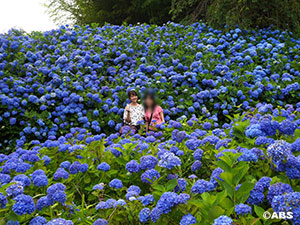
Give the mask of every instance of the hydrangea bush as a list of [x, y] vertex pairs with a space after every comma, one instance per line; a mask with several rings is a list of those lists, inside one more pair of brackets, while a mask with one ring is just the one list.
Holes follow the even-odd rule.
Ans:
[[[267, 29], [255, 31], [247, 31], [236, 29], [225, 33], [199, 23], [188, 26], [171, 23], [161, 26], [152, 25], [126, 26], [107, 25], [102, 27], [90, 26], [73, 28], [66, 26], [43, 33], [24, 34], [13, 29], [6, 34], [0, 34], [0, 102], [1, 152], [14, 152], [14, 146], [21, 147], [27, 142], [34, 140], [45, 141], [66, 134], [72, 127], [83, 127], [95, 134], [116, 132], [122, 126], [121, 119], [127, 100], [126, 92], [133, 88], [142, 93], [148, 87], [156, 90], [164, 110], [166, 121], [173, 120], [183, 115], [190, 117], [194, 114], [198, 117], [203, 115], [216, 117], [229, 123], [225, 115], [240, 113], [261, 102], [271, 103], [275, 105], [297, 104], [299, 97], [299, 40], [295, 39], [289, 32]], [[251, 136], [256, 135], [259, 130], [254, 123], [247, 133]], [[284, 132], [289, 133], [296, 127], [287, 127]], [[211, 124], [206, 123], [202, 129], [210, 129]], [[266, 131], [260, 130], [262, 135]]]
[[[147, 25], [131, 26], [75, 27], [71, 29], [67, 26], [49, 32], [26, 35], [13, 30], [0, 36], [0, 118], [2, 145], [0, 156], [0, 224], [27, 224], [31, 225], [84, 224], [102, 225], [109, 224], [229, 224], [276, 224], [284, 220], [266, 220], [262, 217], [264, 212], [293, 212], [293, 219], [286, 221], [295, 224], [300, 224], [299, 186], [300, 170], [300, 129], [299, 76], [298, 50], [300, 41], [293, 38], [289, 33], [267, 29], [255, 31], [243, 31], [238, 29], [223, 33], [199, 23], [187, 27], [171, 23], [160, 27]], [[149, 87], [156, 89], [161, 98], [167, 122], [156, 126], [155, 130], [145, 134], [142, 128], [137, 134], [124, 127], [121, 134], [117, 132], [122, 125], [121, 118], [126, 101], [126, 92], [132, 88], [142, 91]]]
[[[149, 132], [146, 136], [141, 133], [120, 133], [94, 135], [85, 128], [72, 128], [70, 132], [55, 139], [42, 142], [34, 140], [8, 155], [0, 154], [1, 171], [0, 176], [0, 205], [1, 223], [16, 224], [135, 224], [151, 223], [164, 224], [265, 224], [263, 212], [293, 212], [292, 224], [300, 224], [299, 186], [300, 170], [299, 150], [300, 130], [300, 109], [289, 105], [285, 108], [275, 108], [266, 104], [258, 104], [257, 107], [234, 117], [227, 116], [232, 121], [219, 126], [220, 122], [209, 118], [192, 116], [191, 118], [182, 117], [157, 126], [155, 131]], [[264, 136], [248, 137], [246, 132], [256, 123], [265, 134]], [[285, 134], [286, 120], [295, 128], [292, 134]], [[209, 123], [211, 124], [210, 129], [202, 129]], [[264, 127], [267, 118], [268, 124], [275, 124]], [[271, 131], [273, 135], [266, 135]], [[279, 222], [275, 218], [274, 223]]]

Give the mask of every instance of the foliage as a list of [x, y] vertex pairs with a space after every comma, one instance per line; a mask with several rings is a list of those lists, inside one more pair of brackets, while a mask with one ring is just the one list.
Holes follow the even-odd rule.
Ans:
[[299, 40], [290, 37], [288, 33], [276, 30], [244, 31], [239, 29], [231, 30], [227, 33], [198, 23], [186, 27], [172, 23], [162, 26], [157, 25], [86, 27], [64, 27], [43, 33], [36, 32], [29, 35], [14, 31], [0, 36], [0, 129], [2, 140], [1, 152], [13, 151], [14, 146], [21, 147], [32, 140], [44, 141], [68, 133], [72, 127], [85, 127], [95, 134], [104, 133], [109, 134], [119, 130], [122, 125], [123, 110], [128, 102], [127, 90], [136, 89], [141, 97], [146, 88], [153, 88], [157, 93], [167, 121], [183, 116], [205, 116], [211, 119], [219, 119], [224, 122], [230, 122], [226, 115], [240, 114], [249, 107], [261, 102], [266, 102], [276, 105], [297, 104], [299, 97], [299, 72], [300, 68], [298, 50]]
[[[162, 24], [168, 21], [169, 19], [168, 13], [170, 9], [171, 0], [163, 0], [165, 1], [157, 0], [131, 0], [127, 1], [123, 0], [114, 0], [110, 1], [102, 0], [49, 0], [46, 6], [47, 6], [49, 12], [56, 21], [65, 21], [68, 19], [75, 22], [75, 24], [82, 25], [95, 23], [103, 25], [107, 22], [114, 24], [121, 24], [125, 22], [129, 24], [135, 24], [139, 22], [144, 23]], [[65, 18], [60, 17], [62, 16], [66, 16]]]
[[206, 15], [209, 7], [212, 4], [213, 0], [172, 0], [172, 4], [170, 12], [172, 16], [172, 20], [185, 24], [187, 24], [198, 21], [207, 19]]
[[[224, 32], [199, 23], [188, 26], [171, 23], [161, 26], [143, 24], [138, 26], [115, 25], [75, 27], [63, 26], [58, 29], [42, 33], [36, 32], [28, 35], [14, 30], [0, 36], [0, 119], [1, 147], [4, 154], [0, 154], [0, 224], [56, 224], [155, 224], [252, 224], [265, 225], [282, 223], [279, 219], [264, 220], [263, 213], [292, 212], [294, 217], [288, 222], [299, 225], [300, 177], [300, 119], [299, 86], [300, 68], [298, 51], [299, 41], [283, 31], [267, 29], [252, 31], [237, 29]], [[128, 101], [126, 93], [133, 88], [142, 95], [147, 88], [153, 88], [159, 97], [167, 123], [157, 125], [153, 131], [145, 133], [144, 124], [137, 135], [124, 128], [122, 134], [117, 132], [122, 125], [122, 114]]]
[[279, 29], [288, 29], [294, 31], [299, 31], [300, 11], [300, 3], [296, 0], [223, 0], [131, 0], [127, 1], [123, 0], [113, 0], [109, 1], [101, 0], [48, 0], [47, 7], [50, 14], [57, 21], [64, 24], [66, 20], [72, 21], [79, 25], [83, 25], [95, 23], [103, 25], [107, 22], [120, 25], [125, 22], [129, 24], [144, 23], [151, 23], [160, 25], [169, 21], [179, 22], [183, 24], [189, 24], [203, 20], [213, 27], [220, 28], [228, 27], [233, 28], [237, 26], [244, 29], [255, 28], [265, 28], [273, 26]]
[[[70, 133], [55, 140], [49, 140], [44, 143], [31, 143], [7, 156], [2, 155], [0, 164], [2, 169], [0, 174], [1, 184], [0, 192], [5, 196], [5, 201], [0, 198], [0, 222], [5, 223], [11, 220], [26, 224], [35, 218], [42, 216], [46, 222], [61, 218], [68, 220], [70, 224], [97, 224], [96, 220], [101, 219], [112, 224], [141, 224], [148, 221], [159, 224], [186, 222], [190, 224], [184, 215], [192, 216], [200, 224], [217, 224], [216, 219], [224, 214], [233, 218], [235, 224], [276, 224], [279, 220], [274, 219], [264, 220], [263, 211], [276, 212], [276, 198], [288, 197], [285, 193], [290, 189], [295, 196], [299, 194], [300, 161], [291, 158], [297, 158], [300, 149], [299, 108], [295, 110], [291, 105], [288, 109], [273, 108], [265, 104], [260, 104], [257, 109], [251, 109], [252, 117], [247, 112], [242, 116], [234, 115], [235, 122], [225, 128], [204, 129], [212, 120], [192, 117], [188, 120], [183, 118], [160, 126], [146, 135], [141, 130], [139, 134], [113, 134], [109, 136], [101, 135], [93, 136], [83, 128], [73, 128]], [[289, 159], [280, 161], [281, 165], [274, 165], [269, 151], [276, 140], [288, 141], [290, 150]], [[33, 197], [33, 211], [18, 215], [21, 211], [16, 209], [16, 199], [22, 199], [24, 195]], [[276, 126], [274, 135], [251, 138], [247, 137], [247, 131], [254, 124], [259, 124], [261, 130], [266, 129], [273, 132], [273, 126]], [[289, 120], [297, 127], [290, 136], [281, 129], [285, 127], [285, 120]], [[180, 163], [173, 167], [166, 168], [161, 161], [166, 159], [166, 155], [172, 156], [166, 160], [171, 164], [174, 158], [178, 158]], [[288, 206], [294, 213], [294, 223], [299, 222], [299, 204]], [[153, 179], [143, 179], [144, 175], [151, 170], [155, 170], [160, 175]], [[201, 168], [193, 171], [193, 164], [198, 161], [202, 162]], [[133, 172], [128, 164], [134, 160], [136, 168]], [[43, 176], [46, 176], [47, 183], [38, 187]], [[243, 136], [243, 140], [231, 133], [232, 129]], [[274, 125], [265, 127], [266, 122], [263, 118], [267, 118]], [[19, 170], [25, 162], [31, 166], [26, 169]], [[48, 204], [42, 203], [45, 198], [54, 199]], [[283, 192], [278, 189], [278, 185], [287, 185]], [[248, 208], [247, 213], [243, 214], [241, 206]], [[252, 204], [253, 199], [258, 199], [260, 203]], [[239, 125], [247, 120], [247, 126]], [[150, 210], [141, 214], [145, 207]], [[257, 196], [257, 191], [261, 193], [260, 200]], [[264, 137], [268, 142], [260, 142]], [[19, 189], [11, 188], [17, 184]], [[100, 166], [105, 162], [107, 166]], [[293, 174], [289, 173], [292, 168]]]
[[300, 12], [300, 3], [296, 0], [264, 0], [260, 1], [256, 0], [200, 0], [194, 0], [182, 1], [172, 0], [172, 18], [178, 22], [190, 23], [202, 19], [207, 22], [212, 26], [222, 28], [225, 26], [229, 26], [233, 28], [237, 26], [241, 28], [265, 28], [273, 25], [274, 26], [279, 29], [299, 30]]

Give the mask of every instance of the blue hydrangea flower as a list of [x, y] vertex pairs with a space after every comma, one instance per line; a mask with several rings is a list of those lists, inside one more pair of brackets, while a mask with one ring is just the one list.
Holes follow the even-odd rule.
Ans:
[[131, 185], [127, 190], [127, 192], [134, 192], [138, 194], [136, 195], [139, 195], [141, 191], [141, 189], [137, 186], [135, 185]]
[[271, 204], [274, 211], [278, 213], [283, 212], [288, 212], [292, 213], [293, 218], [290, 220], [294, 223], [292, 224], [297, 224], [299, 223], [300, 215], [300, 208], [299, 204], [300, 198], [300, 193], [298, 192], [289, 192], [291, 193], [286, 193], [282, 195], [275, 196], [272, 201], [272, 204]]
[[196, 218], [189, 213], [185, 215], [184, 215], [181, 220], [180, 223], [180, 225], [186, 225], [195, 224], [197, 223]]
[[102, 218], [98, 219], [92, 224], [95, 225], [107, 225], [108, 223], [108, 221], [104, 219], [100, 219]]
[[110, 169], [110, 165], [108, 163], [104, 162], [100, 163], [97, 167], [98, 170], [107, 171], [111, 170]]
[[68, 168], [72, 165], [71, 164], [69, 161], [65, 161], [61, 163], [60, 166], [61, 167], [65, 169], [70, 169]]
[[271, 204], [274, 197], [280, 195], [285, 194], [283, 193], [288, 193], [293, 192], [293, 190], [289, 184], [287, 184], [279, 182], [280, 183], [276, 183], [270, 186], [269, 189], [267, 196], [267, 199], [270, 204]]
[[10, 175], [6, 174], [4, 174], [0, 173], [0, 180], [1, 186], [6, 184], [10, 182], [11, 178]]
[[141, 169], [145, 170], [146, 169], [154, 169], [158, 162], [158, 159], [155, 157], [151, 155], [149, 155], [141, 157], [140, 161], [140, 165]]
[[197, 160], [192, 164], [191, 169], [193, 172], [194, 172], [198, 170], [202, 167], [202, 162], [198, 160]]
[[266, 189], [269, 188], [270, 184], [270, 183], [272, 179], [268, 177], [261, 177], [256, 184], [255, 183], [254, 189], [262, 192]]
[[80, 168], [80, 172], [84, 173], [85, 172], [87, 171], [89, 167], [87, 163], [83, 163], [85, 164], [81, 164]]
[[156, 207], [152, 209], [150, 215], [150, 217], [153, 223], [154, 222], [155, 223], [160, 217], [162, 213], [157, 207]]
[[188, 149], [193, 150], [195, 150], [201, 143], [201, 141], [197, 139], [190, 139], [186, 141], [185, 145], [186, 145]]
[[66, 200], [67, 197], [65, 192], [66, 186], [64, 184], [60, 183], [56, 183], [56, 184], [51, 185], [47, 190], [48, 195], [47, 196], [51, 202], [59, 202], [63, 204]]
[[14, 198], [15, 203], [12, 208], [13, 211], [17, 214], [21, 216], [21, 215], [28, 214], [32, 214], [35, 210], [35, 205], [33, 200], [31, 196], [22, 194]]
[[154, 169], [149, 169], [151, 170], [146, 170], [141, 176], [141, 178], [142, 182], [151, 184], [156, 180], [160, 178], [160, 175], [158, 171]]
[[249, 213], [250, 215], [252, 211], [252, 210], [250, 206], [246, 204], [241, 203], [241, 204], [236, 205], [235, 207], [235, 211], [237, 215], [243, 215], [243, 216]]
[[149, 208], [144, 208], [140, 211], [139, 216], [139, 221], [143, 223], [146, 223], [150, 218], [150, 212], [151, 212]]
[[245, 134], [247, 137], [252, 138], [258, 137], [260, 136], [264, 136], [266, 135], [264, 131], [261, 129], [261, 125], [259, 124], [253, 124], [251, 125], [246, 129]]
[[177, 204], [187, 204], [187, 202], [190, 198], [190, 195], [185, 193], [180, 193], [177, 197]]
[[262, 192], [254, 189], [250, 191], [250, 195], [247, 201], [248, 204], [253, 205], [258, 205], [262, 203], [263, 203], [264, 199], [264, 197], [265, 197], [263, 192]]
[[166, 214], [171, 211], [172, 207], [176, 205], [179, 202], [177, 201], [178, 195], [176, 193], [172, 192], [167, 192], [163, 193], [158, 201], [157, 200], [156, 208], [159, 209], [160, 212]]
[[46, 176], [45, 175], [41, 175], [39, 176], [35, 176], [33, 180], [33, 185], [38, 187], [47, 186], [48, 184], [48, 180]]
[[115, 208], [119, 206], [123, 206], [127, 204], [125, 200], [121, 199], [117, 200], [113, 205], [114, 209]]
[[144, 196], [141, 196], [137, 199], [140, 201], [141, 201], [144, 206], [146, 206], [152, 203], [153, 202], [155, 202], [155, 200], [153, 196], [154, 195], [148, 194]]
[[214, 170], [213, 170], [210, 180], [211, 184], [212, 182], [215, 187], [218, 186], [218, 182], [216, 181], [221, 180], [222, 182], [222, 179], [218, 176], [221, 176], [219, 175], [225, 171], [223, 170], [222, 169], [218, 167], [219, 168], [217, 168]]
[[120, 189], [123, 187], [122, 181], [118, 179], [112, 179], [114, 180], [110, 181], [109, 186], [113, 188]]
[[36, 204], [37, 211], [38, 210], [42, 210], [44, 207], [48, 207], [52, 205], [53, 203], [53, 202], [48, 196], [44, 196], [39, 199], [38, 200]]
[[288, 135], [293, 135], [297, 127], [298, 126], [289, 120], [287, 119], [283, 121], [282, 121], [279, 126], [279, 128], [278, 128], [281, 133]]
[[73, 162], [69, 168], [69, 172], [72, 174], [78, 174], [76, 173], [80, 172], [81, 164], [80, 162], [76, 161], [74, 163]]
[[47, 223], [47, 225], [63, 225], [61, 224], [66, 225], [73, 225], [73, 222], [70, 220], [66, 220], [61, 218], [58, 218], [54, 219]]
[[201, 149], [196, 149], [193, 154], [194, 159], [197, 160], [201, 161], [203, 153], [203, 150]]
[[102, 184], [96, 184], [95, 186], [94, 184], [93, 190], [103, 190], [104, 189], [104, 185]]
[[0, 195], [0, 206], [1, 208], [5, 208], [7, 203], [8, 203], [7, 198], [6, 200], [5, 194], [4, 196], [1, 192]]
[[47, 220], [43, 217], [42, 216], [38, 216], [34, 218], [30, 221], [29, 225], [43, 225], [47, 224]]
[[61, 178], [66, 179], [70, 178], [69, 177], [69, 173], [63, 168], [58, 168], [56, 172], [55, 172], [53, 176], [54, 180], [57, 180]]
[[48, 195], [52, 201], [56, 202], [60, 202], [62, 204], [66, 201], [67, 197], [66, 193], [63, 191], [57, 190], [56, 192], [50, 195]]
[[99, 202], [96, 206], [97, 211], [99, 209], [107, 209], [112, 207], [108, 205], [105, 201], [100, 201], [102, 202]]
[[277, 164], [281, 161], [286, 159], [291, 153], [291, 145], [288, 143], [282, 140], [277, 140], [279, 141], [275, 141], [275, 143], [269, 146], [268, 146], [267, 150], [267, 154], [270, 159], [276, 164]]
[[20, 175], [15, 176], [12, 181], [19, 182], [23, 183], [24, 188], [25, 187], [30, 185], [31, 184], [31, 180], [25, 175], [24, 174], [20, 174]]
[[7, 197], [8, 196], [12, 196], [14, 197], [24, 193], [24, 187], [22, 182], [14, 182], [13, 184], [6, 188]]
[[233, 221], [230, 217], [223, 215], [215, 219], [213, 225], [232, 225], [233, 223]]
[[140, 170], [140, 166], [136, 160], [132, 160], [126, 164], [126, 170], [131, 173], [138, 173]]
[[185, 191], [186, 185], [187, 185], [187, 181], [183, 178], [179, 178], [177, 181], [178, 185], [174, 188], [174, 192], [180, 192], [178, 191], [182, 192]]
[[8, 225], [19, 225], [19, 222], [18, 221], [10, 220], [5, 224]]
[[197, 181], [196, 182], [193, 186], [192, 185], [191, 192], [194, 193], [202, 194], [202, 193], [214, 190], [214, 188], [215, 188], [213, 183], [206, 181], [202, 179]]
[[162, 167], [169, 169], [173, 169], [175, 166], [179, 166], [181, 165], [181, 161], [179, 157], [175, 156], [173, 153], [169, 152], [165, 152], [162, 156], [161, 159], [158, 164], [161, 168]]

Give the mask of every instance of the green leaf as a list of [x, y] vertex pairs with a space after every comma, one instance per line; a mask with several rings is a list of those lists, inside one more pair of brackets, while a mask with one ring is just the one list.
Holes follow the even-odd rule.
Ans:
[[84, 177], [84, 183], [89, 184], [91, 181], [91, 179], [89, 175], [87, 173]]
[[216, 160], [215, 164], [226, 172], [229, 172], [230, 174], [231, 170], [231, 167], [225, 162], [221, 160], [217, 161]]
[[217, 193], [215, 203], [214, 201], [214, 205], [216, 205], [220, 203], [218, 202], [222, 202], [226, 197], [227, 196], [226, 191], [222, 191], [222, 192]]
[[233, 208], [233, 203], [229, 198], [225, 198], [221, 203], [220, 201], [220, 206], [222, 206], [222, 208], [229, 210], [232, 208]]
[[173, 180], [168, 181], [166, 185], [167, 192], [168, 191], [170, 191], [174, 189], [177, 185], [177, 180], [175, 179], [171, 179]]
[[165, 190], [164, 186], [162, 185], [156, 184], [158, 185], [153, 185], [153, 188], [160, 191], [164, 192]]
[[222, 186], [223, 190], [225, 190], [228, 195], [231, 199], [233, 199], [234, 193], [234, 188], [226, 182], [224, 181], [217, 180], [218, 183]]
[[256, 214], [259, 218], [264, 219], [263, 215], [265, 211], [264, 209], [256, 205], [254, 205], [254, 210]]
[[204, 209], [205, 208], [203, 202], [203, 200], [199, 199], [196, 199], [188, 201], [188, 204], [191, 204], [200, 208], [201, 210], [201, 208]]
[[249, 198], [251, 190], [253, 189], [255, 184], [247, 182], [244, 182], [237, 191], [236, 194], [236, 200], [241, 203], [243, 203]]
[[242, 178], [245, 176], [249, 169], [249, 166], [247, 165], [243, 165], [245, 166], [239, 167], [234, 168], [232, 172], [233, 172], [234, 176], [233, 181], [234, 186], [237, 186]]
[[232, 186], [234, 186], [233, 180], [233, 176], [232, 173], [224, 172], [220, 174], [219, 177], [229, 185]]
[[224, 214], [225, 210], [219, 206], [215, 206], [211, 208], [208, 213], [210, 220], [213, 220], [218, 217]]

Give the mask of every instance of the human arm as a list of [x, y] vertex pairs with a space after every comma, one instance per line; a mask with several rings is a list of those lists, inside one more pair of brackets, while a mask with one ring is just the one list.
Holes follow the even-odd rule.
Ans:
[[159, 106], [158, 105], [158, 109], [157, 109], [160, 116], [161, 122], [164, 123], [165, 122], [163, 109]]
[[164, 123], [165, 121], [164, 116], [164, 112], [162, 112], [164, 111], [160, 112], [161, 121]]
[[124, 112], [124, 117], [122, 118], [126, 121], [124, 122], [130, 123], [131, 122], [130, 115], [130, 109], [129, 105], [127, 105]]

